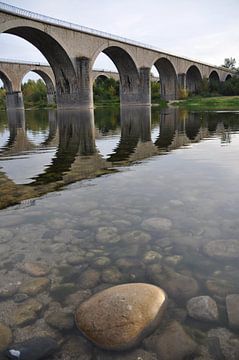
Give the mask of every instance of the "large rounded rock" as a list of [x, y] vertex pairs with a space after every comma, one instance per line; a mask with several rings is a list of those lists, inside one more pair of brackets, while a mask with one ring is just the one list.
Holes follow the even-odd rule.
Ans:
[[220, 258], [233, 259], [237, 259], [239, 255], [239, 240], [214, 240], [207, 243], [204, 247], [204, 251], [208, 256], [213, 257]]
[[130, 348], [139, 343], [142, 339], [156, 328], [166, 307], [166, 293], [161, 289], [152, 285], [140, 283], [134, 284], [127, 284], [115, 286], [96, 294], [80, 305], [76, 312], [76, 323], [78, 327], [83, 333], [88, 338], [97, 345], [105, 349], [114, 350], [122, 350]]

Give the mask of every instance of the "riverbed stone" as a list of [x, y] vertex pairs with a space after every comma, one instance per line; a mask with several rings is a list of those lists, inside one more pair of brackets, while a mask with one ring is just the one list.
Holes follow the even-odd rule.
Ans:
[[29, 262], [25, 262], [20, 268], [22, 271], [27, 273], [32, 276], [37, 277], [41, 277], [47, 275], [49, 272], [49, 267], [45, 264], [37, 262], [31, 262], [27, 261]]
[[144, 231], [137, 230], [133, 230], [122, 235], [122, 241], [127, 243], [127, 245], [138, 244], [136, 245], [147, 244], [151, 239], [151, 235]]
[[99, 283], [100, 277], [100, 273], [97, 271], [93, 269], [88, 269], [84, 271], [80, 277], [80, 281], [79, 284], [82, 289], [89, 289], [93, 288]]
[[192, 357], [196, 352], [198, 347], [196, 343], [186, 332], [179, 322], [174, 320], [170, 323], [162, 333], [150, 336], [144, 340], [144, 346], [154, 352], [158, 355], [159, 359], [166, 360], [182, 360], [188, 358], [194, 358]]
[[160, 261], [162, 259], [162, 255], [158, 252], [153, 250], [148, 250], [150, 251], [145, 252], [143, 258], [144, 263], [148, 264], [150, 263], [154, 263]]
[[170, 272], [167, 276], [163, 278], [158, 280], [161, 285], [166, 290], [168, 294], [177, 300], [187, 300], [191, 298], [196, 296], [199, 290], [199, 287], [197, 282], [193, 277], [175, 272]]
[[239, 328], [239, 294], [231, 294], [226, 296], [226, 307], [228, 318], [229, 323], [230, 327], [235, 328]]
[[209, 339], [211, 338], [216, 339], [218, 340], [221, 353], [222, 353], [222, 359], [229, 360], [238, 360], [239, 358], [239, 343], [238, 336], [227, 329], [225, 328], [217, 328], [209, 330], [208, 334], [207, 334]]
[[24, 283], [20, 286], [19, 291], [28, 295], [33, 296], [45, 290], [50, 284], [50, 280], [47, 278], [43, 277], [39, 277], [39, 278], [33, 280], [27, 281], [29, 282]]
[[191, 298], [187, 303], [187, 309], [189, 316], [197, 320], [207, 321], [212, 322], [218, 321], [219, 316], [218, 311], [217, 305], [215, 301], [215, 300], [208, 296], [199, 296], [197, 297]]
[[13, 232], [7, 229], [0, 229], [0, 243], [4, 243], [7, 242], [13, 238]]
[[18, 290], [18, 289], [17, 285], [10, 283], [11, 284], [6, 284], [6, 285], [0, 288], [0, 300], [4, 300], [9, 298], [13, 296]]
[[171, 229], [172, 227], [172, 222], [170, 219], [161, 217], [157, 217], [153, 218], [149, 218], [143, 221], [141, 225], [145, 230], [152, 231], [167, 231]]
[[9, 358], [13, 358], [12, 355], [16, 353], [20, 352], [20, 356], [21, 355], [19, 359], [26, 360], [39, 360], [44, 358], [45, 359], [47, 358], [56, 351], [58, 350], [58, 345], [57, 341], [50, 337], [46, 336], [42, 337], [35, 337], [20, 343], [14, 344], [7, 350], [7, 353]]
[[104, 243], [112, 244], [116, 243], [120, 241], [120, 237], [118, 233], [118, 231], [116, 227], [99, 227], [96, 236], [96, 240], [101, 243], [106, 244]]
[[117, 267], [113, 266], [107, 268], [102, 271], [101, 278], [104, 283], [117, 284], [121, 283], [123, 280], [123, 275], [119, 270]]
[[97, 257], [94, 261], [94, 266], [101, 268], [102, 267], [108, 266], [111, 262], [110, 258], [105, 256], [100, 256], [102, 257]]
[[[158, 358], [156, 354], [152, 352], [146, 351], [142, 349], [135, 349], [137, 350], [133, 350], [125, 352], [124, 351], [123, 359], [126, 360], [158, 360]], [[122, 360], [122, 354], [112, 353], [113, 352], [99, 351], [97, 348], [96, 354], [94, 358], [96, 360]]]
[[220, 278], [211, 278], [206, 281], [206, 286], [208, 290], [211, 294], [215, 296], [216, 295], [222, 297], [224, 297], [230, 294], [235, 293], [238, 288], [235, 284], [231, 282], [226, 279]]
[[45, 316], [45, 320], [47, 324], [59, 330], [69, 330], [73, 328], [74, 326], [74, 318], [73, 313], [69, 312], [70, 311], [65, 311], [62, 309], [58, 309], [53, 311], [48, 311], [48, 312]]
[[152, 285], [140, 283], [134, 284], [127, 284], [115, 286], [102, 291], [98, 293], [80, 305], [76, 312], [76, 324], [83, 334], [87, 337], [94, 343], [100, 347], [110, 350], [123, 350], [131, 348], [140, 342], [145, 336], [151, 332], [159, 325], [161, 317], [166, 307], [167, 300], [165, 292], [161, 289]]
[[18, 306], [13, 315], [12, 322], [14, 325], [19, 326], [24, 326], [29, 324], [33, 322], [37, 318], [37, 314], [42, 310], [43, 306], [43, 304], [38, 301], [34, 299], [29, 299], [25, 301], [25, 302]]
[[232, 240], [229, 239], [225, 240], [215, 240], [211, 241], [205, 245], [204, 245], [203, 249], [205, 253], [205, 254], [211, 257], [229, 259], [237, 259], [239, 256], [239, 240]]
[[2, 323], [0, 323], [0, 352], [4, 351], [12, 341], [12, 332], [10, 328], [4, 324]]

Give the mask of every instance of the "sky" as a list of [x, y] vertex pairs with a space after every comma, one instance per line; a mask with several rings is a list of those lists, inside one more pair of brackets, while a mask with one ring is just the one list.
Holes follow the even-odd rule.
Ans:
[[[239, 0], [108, 0], [10, 0], [6, 0], [2, 2], [38, 13], [117, 35], [148, 44], [172, 53], [216, 65], [222, 65], [226, 57], [236, 58], [239, 67], [239, 24], [238, 20], [239, 8]], [[42, 62], [46, 61], [38, 50], [24, 40], [12, 35], [0, 34], [0, 58], [15, 59]], [[114, 66], [106, 55], [102, 54], [97, 59], [94, 68], [114, 70]]]

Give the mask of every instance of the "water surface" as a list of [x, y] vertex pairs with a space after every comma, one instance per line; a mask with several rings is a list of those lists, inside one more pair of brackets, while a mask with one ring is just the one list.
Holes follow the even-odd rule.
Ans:
[[[59, 112], [53, 111], [0, 113], [0, 256], [0, 289], [10, 285], [17, 288], [7, 297], [1, 297], [0, 308], [1, 320], [12, 328], [15, 343], [37, 335], [47, 334], [65, 342], [54, 359], [78, 359], [72, 344], [76, 339], [82, 345], [81, 350], [86, 359], [107, 359], [117, 355], [108, 355], [88, 342], [83, 346], [76, 328], [61, 330], [46, 321], [49, 312], [61, 309], [73, 312], [77, 302], [72, 294], [78, 293], [83, 298], [104, 288], [117, 284], [131, 282], [145, 282], [155, 284], [165, 289], [169, 297], [169, 305], [160, 329], [155, 333], [158, 337], [168, 324], [176, 320], [198, 345], [198, 353], [190, 358], [207, 359], [206, 354], [219, 352], [225, 357], [220, 341], [211, 349], [210, 331], [219, 327], [228, 330], [233, 338], [228, 359], [233, 357], [238, 345], [237, 332], [229, 327], [226, 311], [225, 299], [228, 294], [239, 293], [239, 265], [236, 256], [208, 252], [207, 244], [215, 241], [237, 241], [239, 233], [239, 194], [237, 190], [239, 181], [238, 155], [239, 151], [239, 114], [235, 112], [221, 112], [189, 113], [175, 108], [161, 111], [157, 108], [128, 108], [124, 109], [98, 109], [94, 112]], [[22, 292], [20, 287], [35, 277], [24, 270], [25, 262], [37, 262], [48, 266], [50, 272], [43, 276], [51, 281], [44, 289], [22, 301], [21, 306], [32, 298], [42, 303], [42, 308], [29, 321], [17, 323], [15, 313], [19, 307], [17, 294]], [[220, 315], [217, 323], [194, 320], [187, 315], [186, 304], [189, 299], [201, 295], [210, 295], [217, 303]], [[157, 352], [151, 343], [144, 342], [137, 348], [146, 350], [147, 359], [160, 358], [151, 354]], [[128, 359], [137, 358], [134, 351]]]

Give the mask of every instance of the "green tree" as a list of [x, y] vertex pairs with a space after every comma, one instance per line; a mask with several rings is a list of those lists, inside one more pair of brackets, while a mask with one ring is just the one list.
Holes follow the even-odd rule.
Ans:
[[235, 69], [236, 62], [235, 58], [229, 57], [231, 58], [225, 58], [224, 60], [224, 64], [222, 66], [227, 68], [229, 69], [233, 69], [231, 70]]

